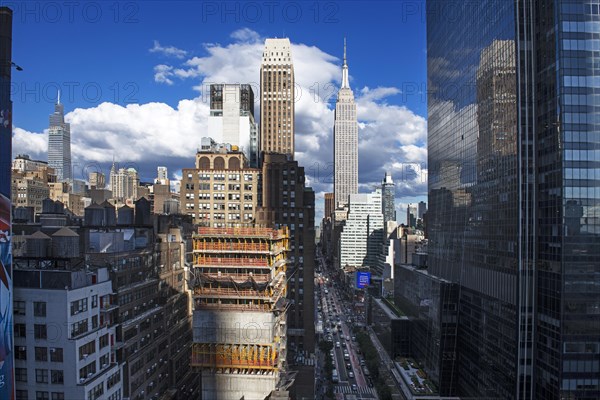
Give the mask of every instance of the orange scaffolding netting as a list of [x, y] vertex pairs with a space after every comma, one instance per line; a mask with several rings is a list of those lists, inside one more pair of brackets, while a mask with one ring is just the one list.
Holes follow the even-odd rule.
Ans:
[[250, 266], [269, 267], [268, 260], [260, 258], [233, 257], [215, 257], [195, 256], [194, 259], [194, 264], [199, 265], [220, 265], [243, 266]]
[[278, 362], [278, 352], [273, 345], [245, 344], [218, 344], [194, 343], [192, 349], [191, 366], [196, 367], [221, 368], [254, 369], [276, 369]]

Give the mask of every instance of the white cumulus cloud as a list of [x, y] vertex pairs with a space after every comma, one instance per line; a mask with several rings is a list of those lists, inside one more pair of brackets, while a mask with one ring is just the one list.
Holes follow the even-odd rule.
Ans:
[[[154, 78], [157, 83], [171, 85], [177, 82], [186, 83], [199, 91], [197, 98], [180, 100], [175, 108], [163, 103], [132, 104], [125, 106], [105, 102], [93, 108], [79, 108], [67, 113], [66, 118], [71, 124], [73, 161], [82, 166], [100, 162], [107, 173], [113, 158], [122, 163], [133, 163], [145, 180], [155, 177], [157, 165], [164, 165], [179, 176], [181, 169], [193, 167], [195, 153], [201, 138], [207, 135], [209, 108], [206, 90], [211, 83], [250, 83], [255, 91], [255, 117], [259, 118], [259, 73], [264, 41], [257, 32], [244, 28], [231, 33], [232, 42], [227, 44], [203, 44], [203, 56], [185, 57], [190, 52], [169, 47], [163, 47], [157, 42], [151, 51], [164, 54], [170, 54], [181, 59], [177, 64], [158, 64], [154, 68]], [[391, 172], [396, 184], [397, 202], [403, 196], [424, 196], [427, 188], [426, 149], [427, 125], [425, 119], [405, 107], [386, 103], [389, 97], [401, 92], [392, 85], [396, 82], [380, 82], [381, 86], [373, 88], [353, 87], [356, 98], [359, 123], [359, 178], [361, 191], [371, 190], [379, 185], [386, 171]], [[322, 217], [323, 193], [332, 191], [333, 126], [334, 116], [331, 100], [337, 93], [341, 78], [341, 59], [314, 46], [300, 43], [292, 43], [292, 55], [294, 63], [296, 87], [296, 158], [308, 174], [308, 180], [317, 194], [316, 199], [317, 218]], [[47, 146], [46, 136], [16, 128], [14, 136], [14, 152], [28, 152], [37, 157], [45, 153]]]
[[173, 46], [169, 46], [165, 47], [160, 45], [159, 41], [155, 40], [154, 45], [148, 52], [154, 53], [158, 53], [166, 56], [170, 56], [175, 57], [181, 59], [187, 55], [187, 51], [177, 48]]

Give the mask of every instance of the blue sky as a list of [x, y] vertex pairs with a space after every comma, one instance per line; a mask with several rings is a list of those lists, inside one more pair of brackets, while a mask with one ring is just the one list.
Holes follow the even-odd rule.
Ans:
[[423, 2], [370, 2], [354, 1], [332, 2], [197, 2], [111, 2], [0, 2], [14, 9], [13, 34], [13, 60], [25, 69], [13, 74], [14, 123], [15, 128], [14, 151], [45, 159], [45, 131], [58, 87], [72, 128], [73, 156], [80, 167], [79, 178], [90, 164], [107, 171], [114, 154], [121, 163], [135, 165], [145, 180], [153, 179], [157, 165], [167, 165], [172, 179], [179, 169], [192, 166], [196, 139], [206, 135], [203, 131], [207, 108], [200, 89], [209, 82], [258, 82], [258, 61], [265, 37], [290, 37], [297, 81], [301, 84], [303, 97], [296, 107], [297, 158], [310, 175], [309, 180], [317, 195], [317, 210], [322, 210], [322, 193], [332, 190], [327, 174], [330, 168], [333, 113], [323, 97], [335, 94], [340, 79], [343, 38], [347, 37], [351, 83], [359, 107], [360, 137], [359, 162], [361, 191], [367, 191], [383, 178], [383, 170], [390, 170], [397, 183], [398, 220], [403, 221], [402, 204], [423, 199], [426, 194], [426, 64]]

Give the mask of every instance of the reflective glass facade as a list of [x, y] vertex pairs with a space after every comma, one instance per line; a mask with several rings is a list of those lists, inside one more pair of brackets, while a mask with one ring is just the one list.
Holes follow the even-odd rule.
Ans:
[[463, 396], [510, 399], [600, 399], [600, 179], [600, 22], [598, 1], [491, 0], [474, 2], [452, 1], [427, 1], [428, 67], [428, 109], [430, 273], [459, 283], [459, 315], [456, 368], [459, 372], [456, 394]]

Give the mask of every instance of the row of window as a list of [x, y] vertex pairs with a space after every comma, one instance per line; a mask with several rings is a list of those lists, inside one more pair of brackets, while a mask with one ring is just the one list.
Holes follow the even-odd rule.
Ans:
[[[35, 361], [48, 361], [48, 359], [52, 362], [63, 362], [63, 348], [54, 348], [52, 347], [48, 349], [48, 347], [35, 347]], [[16, 360], [27, 360], [27, 346], [15, 346], [14, 351], [14, 355]], [[48, 352], [51, 355], [48, 357]]]
[[[46, 302], [33, 302], [33, 315], [37, 317], [46, 317]], [[27, 315], [26, 308], [26, 301], [14, 301], [13, 306], [14, 315]]]
[[[36, 395], [35, 400], [65, 400], [64, 392], [52, 392], [50, 393], [46, 391], [36, 391]], [[29, 400], [28, 394], [28, 390], [16, 390], [16, 400]]]
[[[46, 324], [34, 324], [34, 339], [47, 339], [47, 328]], [[22, 323], [15, 323], [14, 326], [14, 333], [15, 337], [26, 338], [27, 336], [27, 329], [26, 324]]]
[[[211, 174], [209, 173], [198, 173], [198, 180], [210, 180], [212, 174], [212, 179], [216, 181], [224, 181], [226, 177], [226, 174], [218, 173]], [[242, 178], [240, 174], [228, 174], [227, 179], [231, 181], [238, 181]], [[253, 174], [243, 174], [244, 181], [253, 181]], [[191, 180], [193, 176], [192, 173], [188, 173], [187, 176], [188, 180]]]
[[[232, 220], [240, 220], [242, 217], [242, 213], [227, 213], [227, 219]], [[216, 220], [222, 220], [226, 219], [225, 213], [214, 213], [212, 218]], [[211, 213], [199, 213], [197, 217], [199, 219], [211, 219]], [[252, 213], [243, 213], [243, 219], [246, 220], [251, 220], [254, 218]], [[191, 213], [192, 218], [196, 218], [196, 213]]]
[[[64, 370], [59, 370], [35, 369], [35, 382], [40, 383], [49, 384], [47, 383], [56, 384], [64, 384]], [[28, 382], [27, 368], [15, 368], [15, 381], [20, 382]]]

